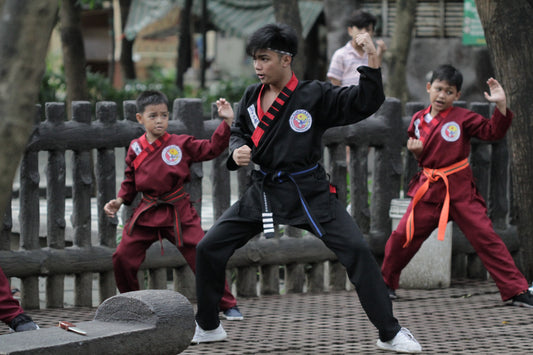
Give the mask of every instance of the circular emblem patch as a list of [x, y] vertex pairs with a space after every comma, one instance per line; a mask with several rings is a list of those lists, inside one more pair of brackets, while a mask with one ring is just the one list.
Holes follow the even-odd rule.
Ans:
[[461, 134], [461, 130], [459, 125], [455, 122], [454, 121], [446, 123], [442, 128], [441, 131], [441, 135], [443, 139], [449, 142], [454, 142], [458, 140]]
[[301, 133], [306, 131], [310, 129], [312, 124], [312, 116], [308, 111], [304, 110], [297, 110], [292, 113], [289, 120], [290, 122], [290, 127], [296, 132]]
[[172, 145], [165, 147], [162, 153], [162, 158], [165, 163], [169, 165], [176, 165], [181, 161], [182, 157], [182, 152], [180, 148], [176, 145]]

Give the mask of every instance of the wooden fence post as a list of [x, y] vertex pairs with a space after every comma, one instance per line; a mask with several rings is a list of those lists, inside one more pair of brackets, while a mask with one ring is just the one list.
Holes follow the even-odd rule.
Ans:
[[[82, 248], [91, 246], [91, 199], [93, 184], [93, 176], [91, 150], [74, 150], [72, 165], [72, 177], [73, 183], [72, 190], [73, 206], [72, 223], [74, 232], [73, 241], [74, 246]], [[93, 274], [90, 272], [80, 273], [75, 275], [75, 298], [74, 302], [76, 306], [92, 307], [92, 288]], [[72, 104], [72, 121], [91, 125], [91, 106], [89, 102], [81, 101], [74, 101]]]
[[[32, 250], [40, 248], [39, 241], [40, 216], [39, 195], [39, 181], [40, 179], [38, 167], [38, 152], [34, 151], [27, 151], [22, 160], [20, 170], [20, 212], [19, 216], [20, 226], [20, 248], [27, 250]], [[38, 276], [30, 276], [22, 279], [22, 292], [24, 296], [22, 300], [22, 307], [26, 309], [38, 309], [40, 306]], [[36, 109], [35, 120], [36, 125], [40, 122], [40, 107]]]
[[381, 141], [376, 145], [370, 209], [371, 213], [370, 236], [369, 240], [372, 249], [375, 254], [382, 254], [384, 249], [385, 244], [391, 232], [391, 223], [389, 215], [390, 203], [393, 198], [397, 198], [399, 193], [402, 169], [401, 153], [401, 149], [404, 143], [402, 134], [398, 134], [402, 129], [402, 125], [401, 104], [400, 100], [393, 98], [387, 98], [381, 107], [375, 115], [383, 121], [385, 125], [383, 135], [378, 137]]
[[[202, 103], [200, 99], [184, 99], [175, 99], [173, 105], [172, 119], [181, 121], [187, 129], [187, 133], [197, 138], [205, 138], [203, 111]], [[190, 196], [191, 201], [199, 216], [202, 217], [202, 184], [203, 172], [202, 163], [193, 163], [190, 168], [191, 173], [190, 180], [185, 187]], [[174, 271], [174, 275], [180, 275], [174, 278], [174, 289], [189, 297], [195, 298], [195, 293], [190, 293], [195, 288], [195, 278], [192, 270], [188, 267], [183, 267]], [[188, 284], [192, 283], [192, 287], [185, 287], [182, 292], [179, 288], [179, 284], [183, 285], [184, 281]], [[183, 280], [178, 281], [179, 277]]]
[[[97, 152], [95, 171], [97, 186], [98, 237], [99, 244], [111, 248], [116, 248], [117, 219], [110, 219], [105, 213], [103, 209], [104, 205], [110, 200], [116, 198], [116, 164], [115, 149], [105, 148], [99, 148]], [[117, 119], [117, 110], [116, 103], [112, 102], [98, 102], [96, 105], [96, 120], [95, 124], [99, 124], [110, 127], [116, 123]], [[116, 285], [113, 271], [101, 272], [99, 276], [99, 294], [100, 302], [116, 294]]]
[[[52, 150], [48, 152], [47, 179], [46, 198], [47, 204], [47, 247], [57, 249], [65, 249], [65, 205], [66, 187], [65, 182], [66, 178], [65, 150]], [[46, 306], [52, 308], [59, 308], [63, 307], [64, 299], [64, 275], [52, 275], [46, 279]], [[46, 103], [45, 110], [46, 123], [52, 125], [58, 125], [65, 122], [66, 114], [65, 103]]]

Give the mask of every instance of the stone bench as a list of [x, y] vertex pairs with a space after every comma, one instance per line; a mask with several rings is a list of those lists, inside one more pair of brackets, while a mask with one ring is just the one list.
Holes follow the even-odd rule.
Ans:
[[144, 290], [125, 293], [114, 296], [106, 300], [98, 307], [93, 321], [79, 322], [74, 325], [87, 332], [86, 336], [77, 334], [57, 327], [45, 328], [34, 331], [7, 334], [0, 337], [0, 354], [78, 354], [179, 354], [189, 346], [195, 331], [194, 311], [190, 302], [180, 293], [168, 290]]

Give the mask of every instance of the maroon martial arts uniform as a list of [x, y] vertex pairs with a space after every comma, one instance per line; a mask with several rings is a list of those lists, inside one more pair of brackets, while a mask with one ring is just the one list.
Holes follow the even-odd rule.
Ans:
[[0, 267], [0, 320], [7, 324], [12, 321], [15, 317], [24, 312], [22, 308], [17, 300], [13, 298], [9, 281]]
[[[118, 194], [126, 204], [130, 204], [139, 192], [143, 192], [143, 198], [124, 228], [121, 242], [113, 255], [114, 272], [118, 289], [122, 292], [139, 290], [137, 272], [145, 257], [146, 249], [155, 241], [166, 238], [176, 245], [194, 272], [196, 267], [196, 246], [204, 235], [199, 217], [183, 187], [190, 178], [190, 167], [192, 163], [210, 160], [221, 154], [228, 146], [231, 128], [223, 121], [215, 131], [210, 140], [201, 140], [189, 135], [176, 135], [167, 133], [151, 144], [146, 141], [145, 135], [131, 142], [126, 158], [125, 178]], [[224, 295], [220, 303], [220, 310], [225, 310], [236, 306], [236, 301], [226, 284]]]
[[[449, 215], [447, 219], [455, 222], [472, 245], [498, 287], [503, 300], [507, 300], [527, 289], [528, 283], [516, 266], [509, 252], [499, 236], [494, 231], [491, 221], [487, 215], [486, 204], [476, 187], [471, 169], [466, 160], [470, 153], [470, 140], [473, 136], [483, 140], [498, 140], [503, 138], [511, 123], [513, 114], [509, 109], [505, 117], [497, 108], [490, 120], [476, 113], [462, 108], [454, 107], [440, 113], [428, 123], [423, 119], [430, 111], [431, 107], [414, 114], [408, 129], [408, 136], [423, 140], [423, 150], [419, 158], [419, 165], [428, 172], [432, 169], [447, 170], [447, 167], [456, 167], [464, 160], [466, 165], [451, 172], [447, 177], [449, 188]], [[401, 272], [431, 233], [437, 226], [447, 191], [443, 178], [439, 177], [433, 182], [429, 183], [429, 188], [414, 207], [414, 231], [409, 242], [406, 227], [413, 203], [412, 201], [396, 229], [391, 235], [386, 245], [382, 271], [385, 282], [391, 289], [397, 289]], [[421, 172], [411, 180], [408, 196], [413, 197], [428, 179], [427, 175]]]

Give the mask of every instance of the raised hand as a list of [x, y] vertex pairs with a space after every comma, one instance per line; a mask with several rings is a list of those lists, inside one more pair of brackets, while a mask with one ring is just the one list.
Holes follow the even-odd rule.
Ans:
[[222, 98], [220, 98], [220, 99], [216, 101], [217, 108], [219, 116], [224, 119], [225, 123], [226, 122], [230, 127], [232, 123], [234, 118], [234, 112], [231, 105], [226, 99]]
[[363, 48], [364, 51], [369, 55], [377, 54], [376, 53], [377, 51], [372, 40], [372, 37], [366, 32], [365, 32], [357, 34], [355, 39], [356, 43]]
[[367, 32], [363, 32], [356, 35], [355, 40], [358, 45], [362, 47], [364, 51], [368, 56], [368, 66], [372, 68], [379, 68], [381, 64], [381, 61], [379, 57], [371, 36]]
[[494, 102], [499, 110], [503, 115], [506, 115], [506, 96], [505, 92], [499, 82], [495, 79], [491, 77], [487, 80], [487, 84], [489, 87], [489, 92], [484, 92], [485, 98], [490, 102]]

